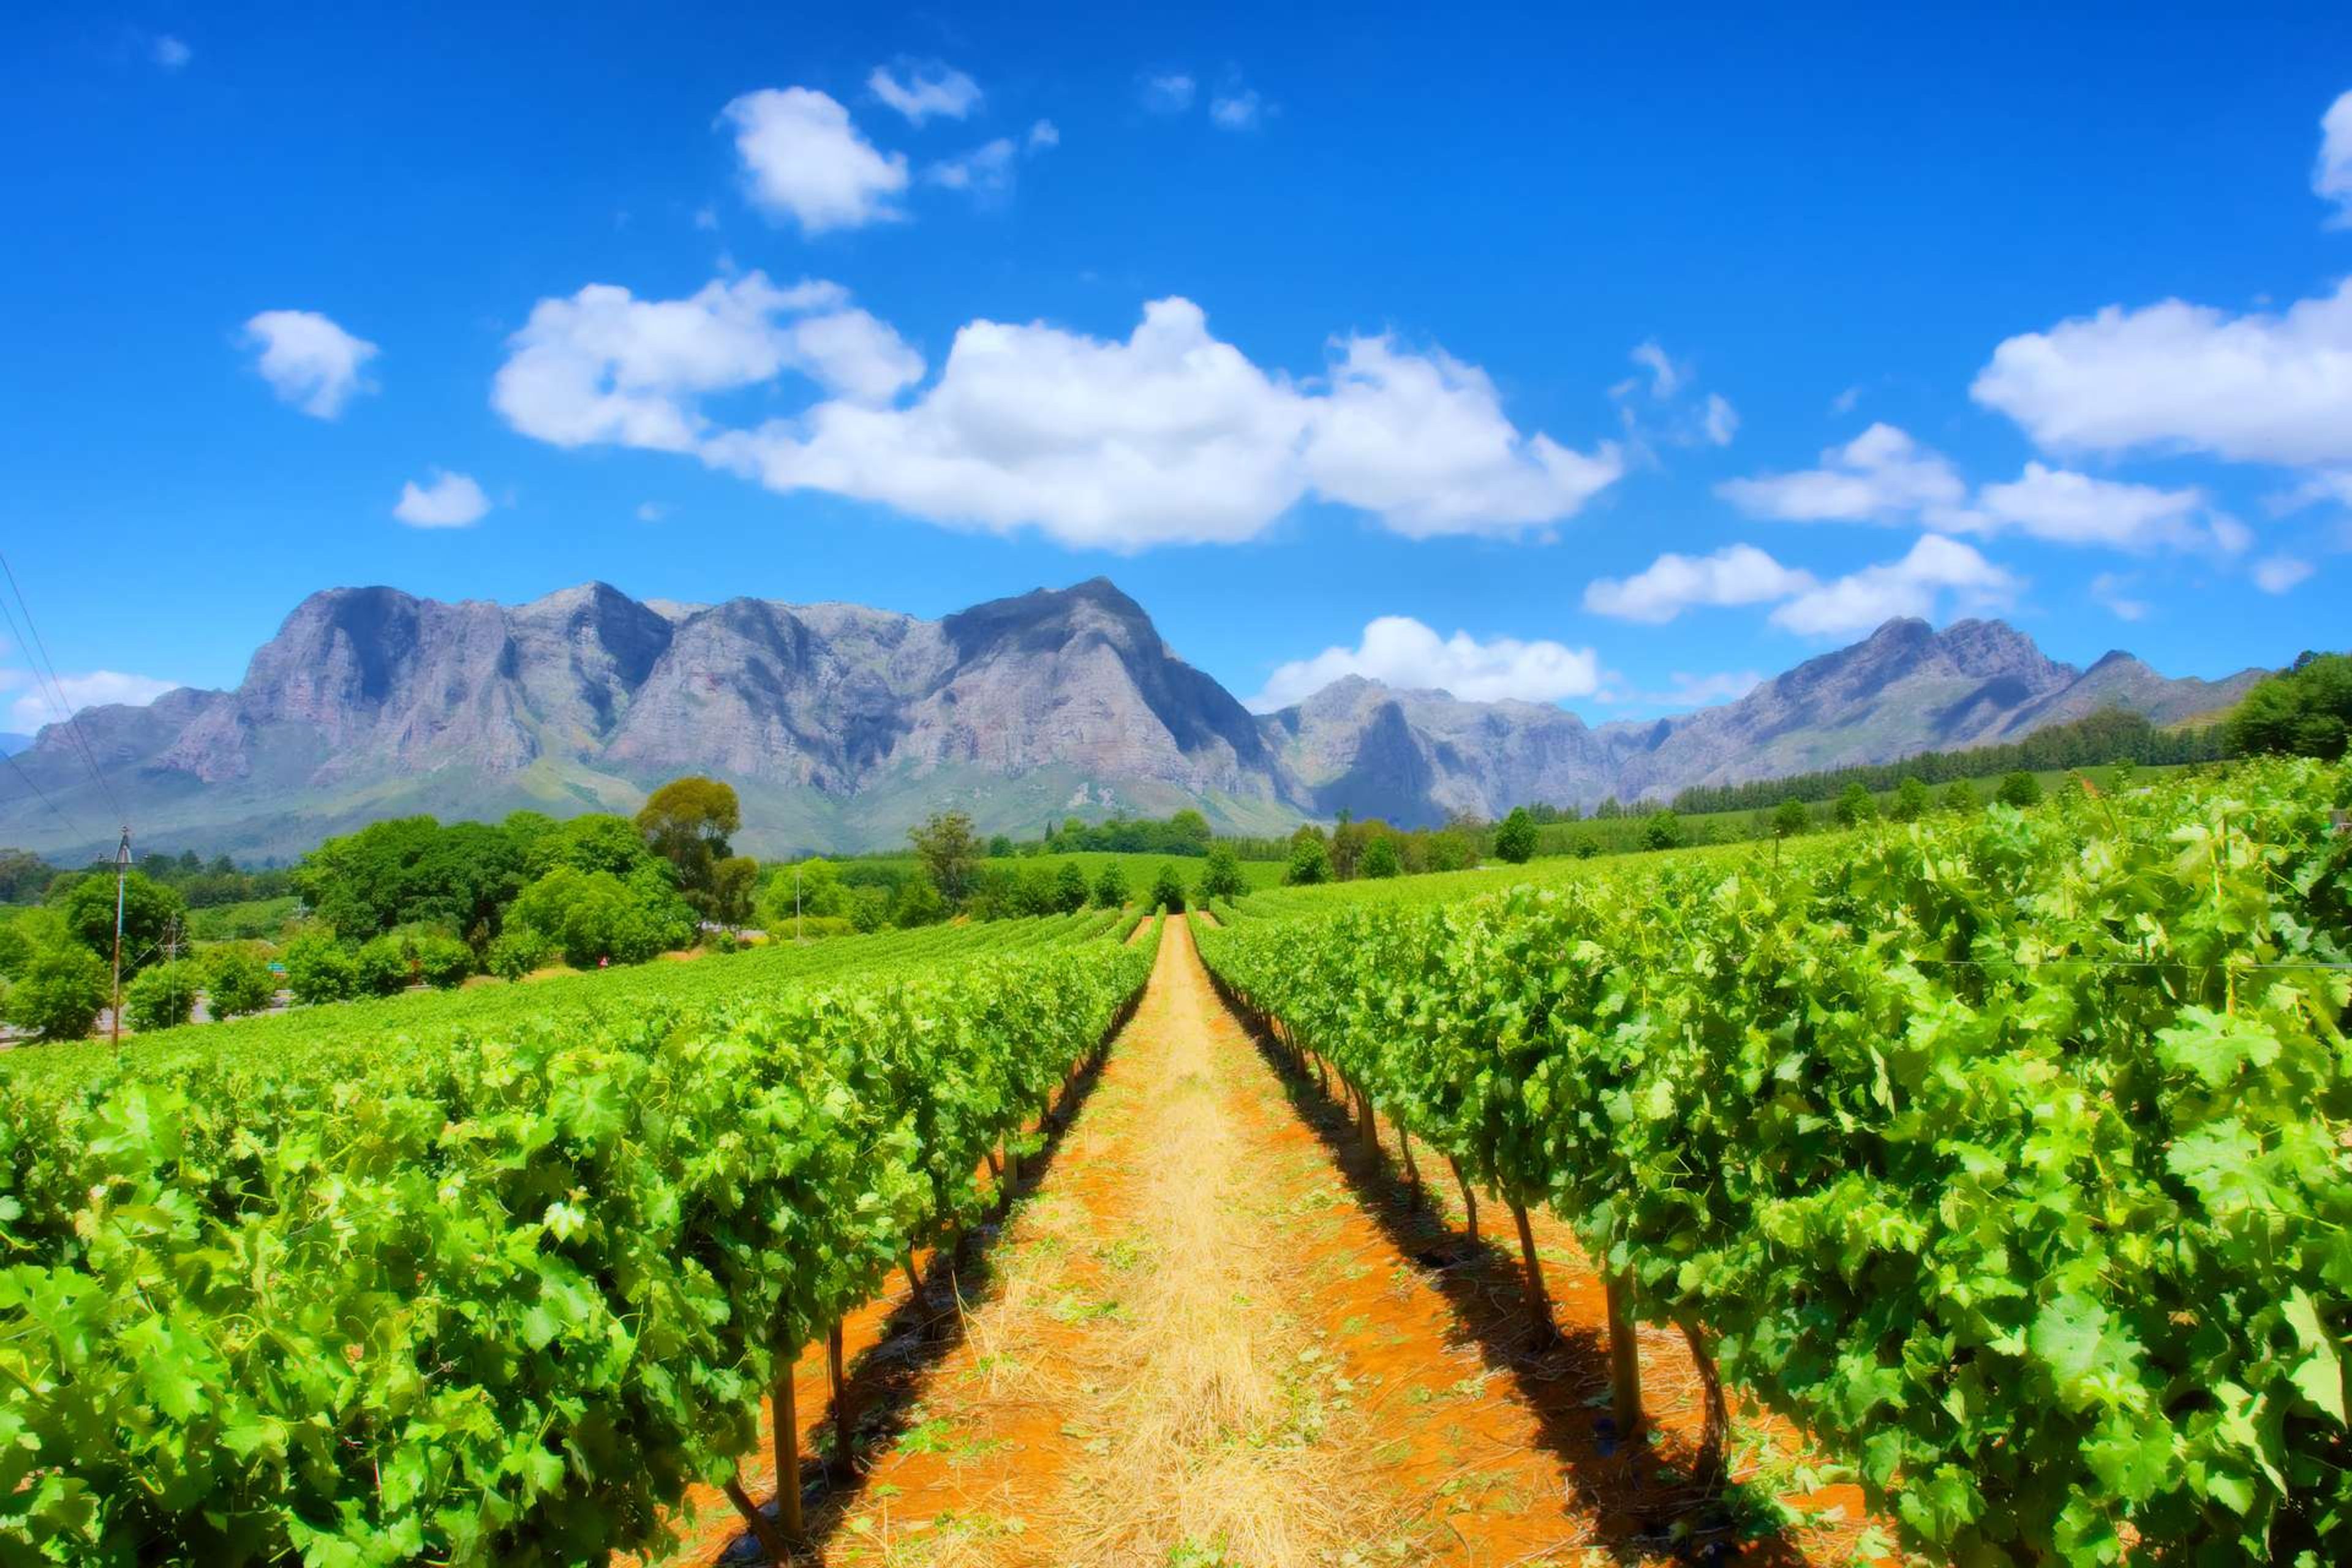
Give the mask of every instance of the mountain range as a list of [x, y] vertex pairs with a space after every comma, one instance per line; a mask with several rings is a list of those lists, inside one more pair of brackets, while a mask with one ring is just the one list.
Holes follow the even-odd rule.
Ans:
[[279, 858], [375, 818], [419, 811], [452, 817], [631, 809], [653, 784], [685, 772], [726, 777], [744, 798], [743, 849], [761, 854], [888, 847], [933, 809], [964, 808], [983, 830], [1032, 834], [1060, 819], [1199, 807], [1223, 830], [1273, 833], [1343, 809], [1412, 826], [1542, 800], [1561, 805], [1668, 797], [1680, 789], [2004, 741], [2114, 705], [2169, 723], [2231, 706], [2263, 670], [2213, 681], [2168, 679], [2119, 651], [2084, 669], [2049, 659], [2027, 636], [1999, 621], [1891, 619], [1862, 642], [1805, 662], [1729, 703], [1646, 722], [1590, 724], [1557, 706], [1475, 701], [1349, 677], [1281, 711], [1255, 716], [1212, 678], [1178, 658], [1135, 601], [1101, 578], [980, 605], [936, 621], [856, 605], [738, 598], [713, 606], [635, 599], [597, 582], [518, 605], [423, 599], [389, 587], [330, 588], [298, 605], [233, 691], [178, 689], [145, 705], [95, 707], [37, 734], [0, 804], [0, 841], [65, 856], [112, 848], [113, 805], [130, 816], [142, 847]]

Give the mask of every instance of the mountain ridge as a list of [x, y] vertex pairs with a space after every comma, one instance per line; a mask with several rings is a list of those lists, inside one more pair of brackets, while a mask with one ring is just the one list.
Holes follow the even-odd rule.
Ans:
[[[1415, 825], [1540, 800], [1565, 805], [1669, 796], [1680, 789], [2008, 740], [2116, 704], [2168, 723], [2231, 705], [2262, 670], [2213, 681], [2168, 679], [2118, 649], [2084, 670], [2049, 658], [2026, 635], [2000, 621], [1891, 619], [1859, 642], [1808, 659], [1730, 702], [1658, 719], [1591, 724], [1566, 709], [1526, 701], [1475, 702], [1349, 675], [1290, 707], [1258, 716], [1169, 647], [1143, 607], [1105, 577], [978, 604], [934, 620], [864, 605], [739, 597], [710, 605], [637, 600], [605, 582], [583, 583], [516, 605], [423, 598], [385, 585], [321, 589], [297, 605], [230, 691], [179, 688], [145, 705], [86, 709], [76, 722], [146, 844], [279, 858], [380, 816], [628, 809], [651, 784], [686, 771], [726, 776], [746, 798], [745, 847], [758, 853], [883, 847], [932, 809], [962, 807], [987, 831], [1033, 832], [1063, 816], [1199, 808], [1227, 831], [1272, 832], [1343, 810]], [[50, 724], [16, 761], [58, 811], [29, 794], [0, 803], [0, 839], [43, 850], [109, 847], [106, 815], [69, 731]]]

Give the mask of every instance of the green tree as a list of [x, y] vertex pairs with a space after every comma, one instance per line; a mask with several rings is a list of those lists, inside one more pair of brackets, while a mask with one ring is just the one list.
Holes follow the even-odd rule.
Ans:
[[2021, 770], [2005, 774], [1998, 787], [1996, 797], [2000, 804], [2021, 810], [2032, 807], [2040, 803], [2042, 797], [2042, 789], [2038, 778], [2031, 773]]
[[970, 891], [979, 859], [979, 845], [971, 817], [959, 810], [935, 814], [922, 825], [908, 833], [930, 883], [948, 911], [961, 908]]
[[533, 880], [562, 866], [585, 871], [602, 871], [625, 878], [654, 858], [635, 823], [628, 818], [602, 813], [583, 815], [552, 826], [551, 829], [533, 840], [524, 864], [525, 880]]
[[1320, 830], [1308, 824], [1293, 835], [1285, 877], [1286, 883], [1291, 885], [1316, 885], [1331, 881], [1331, 869], [1326, 840]]
[[1834, 818], [1841, 826], [1855, 827], [1874, 820], [1877, 815], [1876, 803], [1870, 793], [1859, 780], [1849, 784], [1840, 796], [1834, 807]]
[[889, 906], [889, 923], [903, 930], [935, 924], [946, 919], [950, 912], [943, 895], [935, 882], [929, 876], [907, 878], [900, 885]]
[[213, 952], [203, 961], [207, 1008], [213, 1018], [221, 1019], [262, 1012], [274, 1001], [278, 989], [277, 981], [263, 960], [239, 948], [225, 947]]
[[155, 964], [145, 969], [125, 987], [125, 1020], [137, 1031], [154, 1031], [184, 1025], [190, 1020], [202, 984], [198, 964], [185, 959]]
[[721, 889], [719, 867], [731, 857], [730, 836], [740, 829], [740, 802], [734, 789], [722, 781], [697, 775], [672, 780], [655, 790], [635, 816], [634, 824], [649, 850], [677, 869], [677, 883], [688, 903], [704, 919], [725, 922], [727, 901], [730, 897], [739, 901], [749, 892], [749, 877], [739, 872], [725, 890]]
[[1076, 861], [1066, 859], [1060, 862], [1054, 874], [1054, 908], [1062, 913], [1073, 913], [1084, 909], [1087, 900], [1088, 891], [1083, 868]]
[[1200, 897], [1204, 901], [1220, 898], [1230, 900], [1240, 897], [1246, 891], [1247, 885], [1236, 853], [1232, 845], [1221, 842], [1212, 845], [1200, 881]]
[[1171, 912], [1181, 911], [1186, 906], [1185, 889], [1180, 874], [1172, 863], [1163, 862], [1159, 868], [1146, 901], [1148, 906]]
[[415, 975], [406, 941], [387, 933], [362, 943], [353, 952], [354, 976], [358, 990], [370, 994], [391, 995], [406, 989]]
[[884, 928], [889, 921], [890, 897], [883, 888], [873, 886], [862, 886], [847, 890], [845, 896], [845, 913], [855, 931], [862, 934], [869, 934]]
[[45, 1041], [86, 1038], [110, 998], [110, 971], [86, 945], [77, 940], [47, 945], [34, 953], [5, 996], [8, 1021], [39, 1035]]
[[429, 934], [417, 938], [412, 945], [419, 976], [425, 984], [437, 989], [454, 989], [461, 985], [475, 970], [473, 952], [466, 943], [443, 935]]
[[1389, 879], [1398, 876], [1403, 871], [1403, 864], [1394, 838], [1389, 836], [1382, 836], [1373, 840], [1364, 853], [1360, 867], [1361, 875], [1368, 879]]
[[293, 940], [286, 948], [281, 957], [286, 968], [288, 987], [296, 1002], [308, 1005], [343, 1000], [354, 994], [359, 987], [358, 967], [350, 949], [325, 932], [312, 932]]
[[1499, 858], [1509, 864], [1524, 864], [1533, 856], [1537, 842], [1537, 826], [1525, 806], [1515, 806], [1507, 815], [1497, 830], [1496, 840], [1496, 853]]
[[2239, 752], [2294, 754], [2333, 760], [2344, 757], [2352, 742], [2352, 655], [2307, 655], [2287, 672], [2263, 680], [2250, 690], [2227, 722], [2226, 734], [2231, 749]]
[[749, 857], [732, 856], [718, 861], [712, 868], [709, 917], [724, 927], [731, 929], [750, 923], [752, 916], [753, 900], [759, 871], [758, 861]]
[[487, 971], [509, 982], [517, 981], [551, 962], [557, 955], [556, 950], [545, 934], [519, 926], [511, 925], [489, 944], [485, 956]]
[[[170, 937], [184, 921], [187, 908], [180, 892], [156, 882], [141, 871], [131, 870], [123, 879], [122, 973], [126, 980], [147, 963], [163, 962]], [[67, 887], [59, 899], [59, 910], [70, 934], [111, 965], [116, 910], [116, 879], [110, 871], [95, 871]]]
[[813, 858], [772, 869], [758, 896], [757, 913], [761, 923], [774, 935], [790, 936], [797, 921], [843, 916], [846, 892], [836, 866], [823, 858]]
[[992, 836], [988, 841], [986, 854], [988, 858], [995, 859], [1011, 858], [1015, 853], [1015, 847], [1012, 838], [1007, 835], [1000, 833]]
[[1783, 839], [1800, 836], [1808, 830], [1810, 824], [1809, 815], [1803, 804], [1794, 798], [1781, 802], [1774, 810], [1771, 819], [1771, 830], [1773, 837]]
[[1179, 843], [1196, 847], [1200, 852], [1205, 852], [1213, 839], [1213, 831], [1205, 816], [1197, 809], [1182, 808], [1173, 813], [1168, 820], [1169, 828]]
[[1953, 815], [1968, 815], [1975, 813], [1981, 804], [1976, 789], [1966, 779], [1955, 779], [1946, 787], [1941, 798], [1942, 810]]
[[1129, 899], [1129, 891], [1125, 875], [1118, 861], [1111, 861], [1105, 864], [1096, 879], [1092, 890], [1093, 902], [1098, 907], [1114, 910], [1123, 908]]
[[1911, 823], [1918, 821], [1927, 814], [1932, 805], [1931, 794], [1926, 783], [1914, 775], [1906, 774], [1901, 779], [1888, 810], [1889, 819], [1900, 823]]
[[1650, 816], [1643, 827], [1643, 844], [1647, 849], [1659, 850], [1678, 847], [1685, 843], [1686, 836], [1681, 821], [1674, 811], [1667, 809], [1659, 811]]

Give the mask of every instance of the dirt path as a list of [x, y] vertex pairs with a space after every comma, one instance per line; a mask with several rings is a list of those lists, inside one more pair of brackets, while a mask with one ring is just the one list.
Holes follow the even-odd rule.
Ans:
[[[1539, 1354], [1529, 1349], [1510, 1255], [1467, 1243], [1450, 1213], [1412, 1196], [1363, 1155], [1338, 1110], [1281, 1077], [1212, 991], [1183, 919], [1170, 919], [1146, 1000], [1002, 1230], [955, 1268], [935, 1259], [922, 1297], [895, 1296], [849, 1325], [858, 1456], [828, 1489], [814, 1460], [806, 1469], [815, 1560], [828, 1563], [1249, 1568], [1423, 1563], [1487, 1565], [1673, 1561], [1705, 1546], [1772, 1563], [1845, 1562], [1855, 1545], [1856, 1495], [1817, 1489], [1784, 1430], [1745, 1420], [1735, 1506], [1695, 1505], [1675, 1468], [1698, 1425], [1696, 1381], [1677, 1337], [1643, 1336], [1644, 1372], [1661, 1430], [1654, 1443], [1613, 1447], [1597, 1420], [1608, 1388], [1599, 1286], [1561, 1228], [1538, 1229], [1565, 1338]], [[758, 1559], [722, 1501], [710, 1497], [680, 1562]], [[795, 1384], [812, 1444], [830, 1420], [821, 1355], [811, 1355]], [[745, 1486], [766, 1499], [773, 1479], [747, 1464]]]

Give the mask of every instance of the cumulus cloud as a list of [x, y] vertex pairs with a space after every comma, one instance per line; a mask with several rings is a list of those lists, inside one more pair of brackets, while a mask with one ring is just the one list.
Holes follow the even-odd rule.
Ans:
[[1222, 130], [1243, 131], [1254, 128], [1261, 121], [1262, 98], [1254, 89], [1242, 88], [1212, 97], [1208, 110], [1211, 122]]
[[2322, 118], [2322, 145], [2313, 174], [2314, 192], [2337, 207], [2328, 225], [2335, 227], [2352, 226], [2352, 91], [2347, 91], [2333, 102]]
[[166, 72], [176, 72], [185, 68], [192, 59], [192, 50], [184, 41], [173, 35], [158, 35], [150, 41], [150, 55], [154, 64]]
[[1255, 711], [1268, 712], [1301, 700], [1344, 676], [1357, 675], [1403, 689], [1441, 689], [1466, 700], [1491, 701], [1511, 699], [1547, 703], [1595, 692], [1602, 677], [1597, 655], [1590, 648], [1571, 648], [1555, 641], [1497, 637], [1484, 642], [1461, 630], [1444, 639], [1426, 624], [1408, 616], [1382, 616], [1369, 623], [1357, 647], [1331, 647], [1309, 658], [1284, 663], [1274, 671], [1263, 690], [1245, 704]]
[[1904, 430], [1876, 422], [1852, 441], [1825, 450], [1817, 468], [1726, 481], [1716, 488], [1717, 494], [1748, 515], [1778, 521], [1882, 522], [1909, 521], [1923, 510], [1958, 506], [1967, 490], [1952, 466], [1943, 457], [1919, 446]]
[[2048, 542], [2110, 548], [2141, 553], [2161, 549], [2184, 550], [2211, 546], [2231, 553], [2244, 545], [2242, 529], [2200, 521], [2208, 507], [2203, 493], [2196, 489], [2169, 489], [2141, 484], [2104, 479], [2028, 462], [2019, 480], [1981, 487], [1974, 509], [1943, 521], [1954, 531], [1992, 534], [2012, 530]]
[[879, 153], [855, 127], [845, 107], [824, 91], [796, 88], [759, 89], [731, 100], [720, 118], [732, 127], [751, 200], [772, 220], [794, 220], [807, 235], [903, 217], [894, 199], [907, 189], [910, 175], [903, 154]]
[[2273, 554], [2255, 563], [2252, 574], [2255, 584], [2264, 593], [2277, 595], [2287, 593], [2313, 575], [2315, 569], [2307, 561], [2284, 554]]
[[376, 345], [352, 335], [320, 312], [277, 309], [257, 313], [244, 324], [245, 345], [258, 351], [257, 368], [281, 401], [292, 404], [312, 417], [336, 419], [352, 396], [373, 388], [363, 376], [363, 366], [379, 353]]
[[1197, 81], [1189, 74], [1178, 71], [1145, 75], [1139, 83], [1139, 97], [1143, 107], [1152, 112], [1165, 114], [1181, 113], [1192, 105], [1197, 91]]
[[968, 74], [935, 61], [901, 62], [902, 76], [885, 67], [877, 67], [867, 78], [867, 86], [876, 98], [917, 126], [934, 117], [961, 121], [980, 105], [983, 93]]
[[925, 172], [926, 180], [944, 187], [985, 195], [1001, 193], [1013, 186], [1016, 144], [1008, 138], [997, 138], [959, 157], [934, 162]]
[[1772, 623], [1784, 628], [1806, 636], [1847, 636], [1868, 631], [1893, 616], [1933, 616], [1948, 597], [1970, 610], [1991, 610], [2006, 605], [2022, 585], [2011, 574], [1990, 563], [1969, 544], [1942, 535], [1922, 535], [1905, 556], [1895, 562], [1874, 565], [1799, 594], [1771, 613]]
[[1623, 580], [1600, 579], [1589, 584], [1582, 597], [1585, 607], [1594, 613], [1636, 622], [1663, 625], [1692, 607], [1745, 605], [1782, 600], [1815, 588], [1815, 578], [1804, 571], [1785, 567], [1764, 552], [1748, 544], [1735, 544], [1701, 558], [1664, 552], [1643, 572]]
[[395, 519], [411, 526], [432, 529], [470, 527], [490, 510], [490, 502], [476, 480], [464, 474], [434, 469], [432, 481], [422, 487], [413, 480], [405, 482], [392, 512]]
[[[1002, 532], [1033, 526], [1066, 545], [1120, 550], [1253, 538], [1309, 496], [1357, 508], [1405, 535], [1515, 532], [1570, 517], [1622, 470], [1611, 443], [1582, 454], [1512, 426], [1485, 373], [1436, 351], [1412, 352], [1387, 336], [1337, 340], [1328, 377], [1303, 383], [1262, 369], [1210, 333], [1200, 307], [1181, 298], [1152, 301], [1127, 340], [1102, 340], [1053, 326], [975, 321], [959, 331], [937, 381], [908, 399], [924, 363], [886, 324], [848, 305], [845, 292], [826, 282], [778, 289], [758, 273], [711, 283], [686, 300], [639, 300], [619, 287], [597, 285], [537, 305], [494, 379], [493, 405], [518, 431], [565, 447], [606, 443], [684, 453], [782, 491], [810, 489], [879, 503], [929, 521]], [[789, 369], [808, 375], [826, 395], [750, 429], [717, 426], [700, 406], [709, 395], [766, 384]]]
[[2130, 311], [2117, 306], [2002, 342], [1970, 387], [1976, 402], [2007, 415], [2045, 450], [2117, 453], [2135, 449], [2203, 453], [2232, 460], [2298, 466], [2352, 462], [2352, 278], [2329, 295], [2296, 302], [2283, 312], [2233, 314], [2173, 299]]
[[[184, 683], [100, 668], [83, 673], [62, 673], [47, 688], [61, 698], [68, 715], [90, 708], [116, 704], [144, 705]], [[23, 733], [34, 733], [61, 717], [42, 683], [24, 669], [0, 668], [0, 691], [18, 692], [8, 709], [8, 728]]]
[[1655, 340], [1643, 340], [1628, 355], [1640, 373], [1610, 387], [1611, 397], [1617, 403], [1628, 447], [1638, 457], [1646, 460], [1654, 446], [1691, 447], [1728, 445], [1736, 433], [1739, 419], [1732, 405], [1719, 394], [1696, 395], [1695, 368], [1674, 359]]
[[679, 452], [695, 451], [709, 427], [698, 405], [707, 395], [766, 383], [789, 371], [806, 376], [828, 394], [851, 404], [885, 402], [923, 374], [923, 361], [890, 327], [849, 303], [846, 289], [822, 280], [779, 288], [758, 270], [733, 280], [714, 280], [684, 300], [638, 300], [625, 288], [592, 283], [569, 298], [542, 300], [509, 343], [509, 356], [494, 377], [492, 405], [517, 430], [563, 447], [604, 443]]

